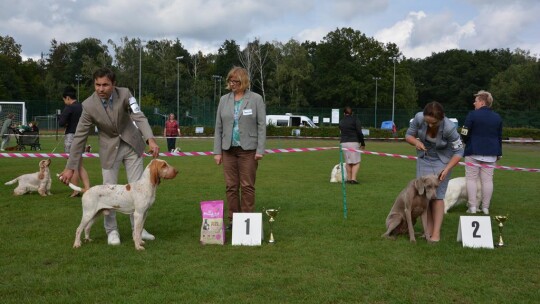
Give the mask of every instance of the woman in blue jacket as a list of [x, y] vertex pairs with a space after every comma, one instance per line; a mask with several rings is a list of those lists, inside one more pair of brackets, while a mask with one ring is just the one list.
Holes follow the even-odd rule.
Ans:
[[474, 166], [475, 165], [495, 165], [495, 163], [502, 155], [502, 118], [490, 108], [493, 102], [492, 93], [482, 90], [473, 96], [475, 96], [474, 106], [475, 110], [469, 112], [461, 132], [465, 142], [465, 161], [473, 164], [473, 166], [468, 165], [465, 170], [466, 174], [468, 197], [469, 206], [468, 213], [476, 213], [479, 206], [476, 195], [477, 191], [477, 180], [481, 181], [482, 195], [482, 212], [488, 216], [490, 204], [493, 191], [493, 179], [494, 167], [488, 167]]

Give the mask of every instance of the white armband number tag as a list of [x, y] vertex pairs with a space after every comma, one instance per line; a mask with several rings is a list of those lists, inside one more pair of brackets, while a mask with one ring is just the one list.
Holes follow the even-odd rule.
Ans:
[[137, 101], [134, 97], [130, 97], [129, 100], [129, 104], [131, 109], [133, 113], [137, 113], [141, 112], [141, 111], [138, 105]]

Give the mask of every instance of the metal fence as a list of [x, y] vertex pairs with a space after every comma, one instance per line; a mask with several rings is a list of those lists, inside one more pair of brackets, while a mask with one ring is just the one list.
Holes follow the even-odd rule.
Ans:
[[[143, 104], [142, 109], [152, 126], [162, 126], [170, 113], [179, 113], [178, 120], [181, 126], [214, 126], [217, 106], [218, 101], [211, 98], [193, 98], [188, 105], [182, 104], [178, 109], [175, 102], [168, 106], [147, 106]], [[50, 124], [56, 124], [53, 118], [59, 110], [64, 109], [63, 101], [38, 101], [26, 101], [27, 115], [28, 120], [37, 120], [41, 129], [54, 129], [57, 127]], [[496, 111], [501, 115], [505, 127], [523, 127], [540, 129], [540, 111], [508, 110]], [[374, 108], [353, 108], [353, 112], [358, 116], [363, 126], [380, 128], [382, 122], [392, 120], [392, 108], [377, 108], [376, 114]], [[267, 106], [267, 114], [280, 114], [291, 113], [307, 116], [311, 118], [315, 116], [319, 117], [319, 125], [322, 125], [323, 118], [331, 118], [332, 108], [326, 108], [306, 107], [292, 111], [288, 108]], [[422, 108], [412, 110], [394, 109], [394, 120], [398, 129], [407, 128], [411, 118]], [[458, 119], [458, 124], [461, 125], [470, 109], [464, 110], [447, 110], [446, 116]], [[334, 107], [338, 109], [342, 118], [342, 107]]]

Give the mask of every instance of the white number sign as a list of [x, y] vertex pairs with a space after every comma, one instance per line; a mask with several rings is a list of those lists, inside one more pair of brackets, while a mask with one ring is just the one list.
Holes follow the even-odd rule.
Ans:
[[232, 245], [260, 246], [262, 241], [262, 213], [234, 213], [233, 216], [232, 239]]
[[462, 241], [463, 247], [482, 248], [488, 248], [493, 249], [494, 247], [492, 232], [491, 221], [489, 216], [460, 216], [457, 239], [458, 242]]

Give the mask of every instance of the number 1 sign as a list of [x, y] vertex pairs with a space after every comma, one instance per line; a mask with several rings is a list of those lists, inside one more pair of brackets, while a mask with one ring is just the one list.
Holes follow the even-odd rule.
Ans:
[[489, 216], [460, 216], [460, 219], [458, 229], [457, 242], [462, 241], [464, 247], [483, 248], [487, 248], [494, 249], [491, 222]]
[[262, 241], [262, 213], [234, 213], [233, 216], [232, 239], [232, 245], [260, 246]]

